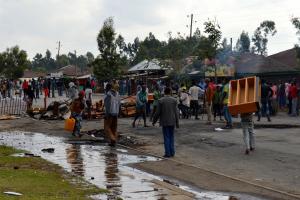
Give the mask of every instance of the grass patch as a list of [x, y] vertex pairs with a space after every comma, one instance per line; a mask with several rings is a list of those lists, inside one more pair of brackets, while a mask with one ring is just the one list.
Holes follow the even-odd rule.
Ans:
[[[32, 157], [12, 157], [11, 154], [20, 153], [21, 151], [8, 147], [0, 146], [0, 199], [22, 199], [38, 200], [45, 199], [49, 200], [56, 199], [88, 199], [90, 195], [102, 193], [107, 191], [86, 183], [80, 178], [72, 176], [63, 171], [59, 166], [48, 162], [40, 158]], [[18, 197], [10, 196], [2, 193], [6, 191], [12, 191], [22, 193], [24, 196]]]
[[25, 152], [26, 151], [18, 150], [16, 149], [11, 147], [5, 146], [0, 145], [0, 157], [3, 156], [8, 156], [12, 154], [21, 153]]

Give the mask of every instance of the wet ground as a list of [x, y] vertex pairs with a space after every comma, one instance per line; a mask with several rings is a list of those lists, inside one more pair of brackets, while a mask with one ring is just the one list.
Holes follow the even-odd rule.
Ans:
[[73, 141], [63, 138], [36, 133], [12, 132], [2, 132], [0, 138], [0, 144], [26, 150], [37, 156], [40, 156], [45, 159], [61, 166], [69, 172], [82, 177], [89, 182], [99, 187], [108, 189], [110, 193], [106, 195], [97, 195], [92, 197], [95, 199], [107, 199], [111, 200], [119, 198], [126, 199], [145, 199], [149, 200], [164, 199], [208, 199], [225, 200], [229, 199], [230, 195], [234, 195], [240, 199], [250, 199], [254, 200], [260, 198], [252, 197], [247, 195], [233, 194], [227, 194], [215, 192], [202, 191], [180, 183], [175, 180], [170, 181], [165, 177], [160, 177], [149, 174], [128, 166], [128, 164], [150, 161], [159, 161], [159, 158], [136, 154], [125, 149], [119, 148], [114, 149], [107, 146], [94, 143], [90, 143], [79, 141]]

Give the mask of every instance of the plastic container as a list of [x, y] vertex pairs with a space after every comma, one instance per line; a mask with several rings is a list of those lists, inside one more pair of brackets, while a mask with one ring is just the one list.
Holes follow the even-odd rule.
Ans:
[[75, 119], [73, 118], [67, 118], [69, 119], [65, 119], [65, 124], [64, 129], [67, 131], [73, 132], [75, 125]]

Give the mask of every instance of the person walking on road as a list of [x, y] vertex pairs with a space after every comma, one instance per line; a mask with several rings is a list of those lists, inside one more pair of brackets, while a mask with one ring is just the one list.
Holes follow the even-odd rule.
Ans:
[[88, 118], [90, 121], [92, 118], [91, 114], [92, 108], [92, 103], [93, 105], [92, 98], [92, 94], [93, 92], [90, 82], [87, 82], [85, 92], [85, 96], [87, 108]]
[[143, 85], [141, 90], [139, 90], [136, 96], [136, 114], [133, 122], [132, 125], [133, 129], [135, 127], [135, 123], [137, 119], [141, 116], [143, 117], [144, 123], [144, 127], [147, 127], [146, 120], [146, 110], [147, 96], [146, 87], [147, 86]]
[[222, 94], [221, 85], [217, 85], [215, 93], [214, 93], [212, 101], [213, 101], [213, 105], [214, 117], [214, 121], [216, 121], [216, 118], [218, 114], [220, 118], [220, 121], [223, 121], [222, 116]]
[[152, 125], [154, 126], [158, 119], [160, 120], [160, 126], [162, 126], [162, 130], [164, 138], [164, 145], [165, 153], [164, 157], [166, 157], [166, 158], [175, 156], [174, 137], [174, 127], [179, 128], [179, 114], [177, 106], [177, 101], [175, 98], [171, 97], [171, 88], [167, 87], [164, 92], [165, 92], [165, 96], [160, 99], [158, 105], [158, 107], [153, 119]]
[[160, 92], [159, 87], [156, 83], [155, 88], [153, 94], [154, 101], [153, 102], [153, 107], [152, 112], [150, 117], [150, 121], [154, 120], [153, 119], [153, 117], [157, 109], [158, 101], [161, 97], [161, 93]]
[[295, 117], [296, 115], [297, 117], [297, 109], [298, 97], [298, 93], [297, 89], [296, 84], [295, 82], [292, 82], [290, 89], [290, 94], [292, 101], [292, 107], [291, 111], [292, 109], [291, 116]]
[[195, 81], [193, 81], [192, 84], [193, 86], [189, 89], [189, 93], [191, 97], [190, 102], [190, 106], [192, 110], [193, 115], [195, 115], [195, 119], [197, 120], [199, 119], [198, 116], [199, 103], [198, 100], [201, 93], [205, 93], [204, 92], [201, 88], [197, 86]]
[[83, 135], [80, 132], [81, 129], [82, 113], [85, 108], [85, 103], [84, 98], [85, 94], [84, 91], [80, 91], [78, 98], [77, 98], [72, 101], [71, 108], [71, 117], [75, 119], [75, 124], [74, 129], [72, 135], [75, 136], [80, 137]]
[[104, 120], [104, 130], [110, 141], [110, 146], [115, 147], [117, 142], [118, 137], [117, 128], [117, 122], [120, 106], [120, 100], [119, 93], [113, 89], [111, 84], [107, 84], [106, 87], [106, 94], [104, 98], [105, 115]]
[[226, 121], [226, 126], [223, 128], [227, 129], [231, 129], [232, 127], [232, 120], [231, 115], [229, 111], [228, 105], [229, 99], [229, 80], [225, 79], [224, 80], [224, 84], [222, 94], [223, 92], [222, 96], [223, 110], [223, 114]]
[[242, 113], [241, 116], [241, 124], [243, 132], [243, 136], [246, 147], [245, 154], [247, 155], [251, 152], [249, 151], [254, 151], [255, 147], [255, 139], [254, 135], [253, 120], [253, 113]]
[[207, 113], [207, 120], [208, 120], [206, 124], [209, 125], [213, 124], [212, 123], [212, 101], [214, 93], [214, 89], [213, 84], [208, 77], [207, 79], [205, 79], [206, 86], [205, 95], [205, 105]]
[[269, 99], [273, 96], [273, 92], [269, 85], [263, 80], [262, 79], [261, 94], [261, 105], [262, 105], [261, 109], [258, 113], [258, 120], [256, 121], [260, 121], [260, 119], [262, 116], [266, 116], [269, 122], [271, 122], [270, 114], [270, 110]]

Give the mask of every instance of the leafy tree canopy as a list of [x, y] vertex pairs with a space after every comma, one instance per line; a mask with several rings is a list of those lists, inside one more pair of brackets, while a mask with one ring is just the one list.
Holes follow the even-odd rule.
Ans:
[[247, 32], [243, 31], [237, 41], [235, 49], [236, 51], [242, 53], [246, 52], [250, 52], [250, 47], [251, 41], [249, 36]]
[[17, 46], [15, 46], [8, 49], [0, 54], [0, 73], [6, 77], [6, 78], [15, 79], [22, 77], [23, 75], [24, 70], [29, 67], [30, 63], [31, 62], [27, 59], [27, 55], [26, 51], [22, 50]]
[[257, 29], [256, 29], [252, 38], [254, 45], [252, 48], [252, 52], [257, 53], [261, 55], [267, 55], [267, 49], [268, 37], [269, 35], [273, 36], [275, 35], [277, 31], [275, 26], [275, 22], [274, 21], [266, 20], [264, 21], [263, 21]]
[[[100, 52], [100, 54], [94, 61], [91, 65], [93, 67], [94, 73], [99, 80], [109, 80], [115, 78], [116, 78], [120, 75], [121, 71], [120, 66], [123, 64], [122, 61], [120, 53], [124, 50], [121, 48], [123, 44], [121, 35], [116, 38], [116, 34], [114, 26], [113, 18], [111, 17], [104, 21], [104, 23], [98, 34], [97, 38], [98, 48]], [[119, 48], [118, 50], [118, 46], [119, 44]]]

